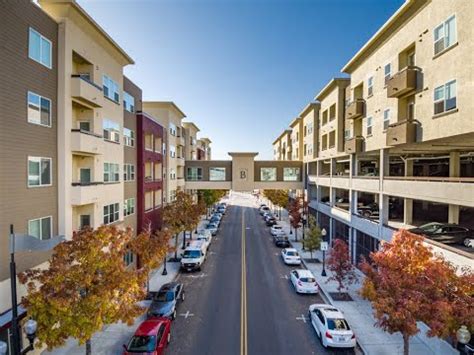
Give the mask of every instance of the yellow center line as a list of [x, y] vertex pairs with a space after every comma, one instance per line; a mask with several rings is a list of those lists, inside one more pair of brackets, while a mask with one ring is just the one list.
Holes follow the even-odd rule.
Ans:
[[245, 230], [244, 209], [242, 209], [242, 269], [241, 273], [242, 277], [241, 292], [241, 355], [247, 355], [247, 302], [246, 298], [247, 294], [246, 289], [246, 270], [245, 235]]

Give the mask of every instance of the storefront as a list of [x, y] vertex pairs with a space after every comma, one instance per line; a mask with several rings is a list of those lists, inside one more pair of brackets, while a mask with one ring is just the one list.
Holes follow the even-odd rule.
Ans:
[[369, 260], [370, 253], [378, 250], [380, 242], [377, 238], [374, 238], [369, 235], [362, 232], [356, 230], [357, 234], [356, 243], [356, 264], [360, 264], [362, 257], [364, 257]]
[[332, 238], [332, 242], [336, 239], [340, 239], [346, 242], [347, 245], [350, 246], [350, 227], [344, 223], [341, 222], [335, 219], [333, 219]]

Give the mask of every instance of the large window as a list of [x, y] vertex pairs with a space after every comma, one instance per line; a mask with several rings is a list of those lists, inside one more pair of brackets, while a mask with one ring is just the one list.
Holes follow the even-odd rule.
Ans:
[[169, 131], [171, 135], [176, 136], [176, 125], [175, 125], [172, 123], [170, 123]]
[[226, 168], [222, 167], [210, 167], [209, 170], [209, 177], [210, 181], [225, 181], [226, 179]]
[[135, 166], [132, 164], [124, 164], [124, 181], [134, 181], [135, 179]]
[[29, 30], [29, 46], [28, 50], [30, 58], [51, 69], [52, 67], [52, 44], [50, 40], [43, 36], [38, 32], [31, 28]]
[[368, 261], [371, 252], [376, 252], [379, 248], [380, 242], [378, 239], [374, 238], [367, 234], [357, 231], [356, 248], [356, 263], [362, 262], [362, 257], [365, 257]]
[[105, 224], [109, 224], [119, 220], [119, 203], [115, 203], [113, 204], [107, 205], [103, 207], [104, 220], [103, 218], [104, 225]]
[[385, 109], [383, 113], [383, 130], [387, 130], [390, 124], [390, 119], [391, 117], [390, 113], [390, 109]]
[[52, 216], [47, 216], [49, 217], [44, 217], [36, 219], [30, 220], [28, 222], [28, 235], [35, 237], [42, 240], [50, 239], [52, 236]]
[[28, 118], [28, 122], [44, 126], [51, 127], [51, 101], [47, 98], [43, 97], [32, 92], [28, 92], [28, 108], [27, 112]]
[[300, 172], [300, 168], [285, 167], [283, 171], [283, 180], [286, 181], [299, 181]]
[[103, 88], [104, 96], [116, 102], [116, 103], [120, 103], [120, 92], [118, 83], [116, 82], [108, 76], [107, 75], [103, 75]]
[[124, 256], [124, 262], [126, 266], [128, 266], [134, 263], [134, 256], [133, 252], [129, 251], [126, 252]]
[[373, 95], [373, 76], [372, 76], [370, 77], [369, 77], [367, 82], [368, 96], [369, 97]]
[[117, 182], [120, 180], [119, 177], [119, 164], [111, 163], [104, 163], [104, 182]]
[[187, 180], [192, 181], [197, 181], [202, 180], [203, 176], [202, 175], [202, 168], [200, 167], [188, 167], [187, 170]]
[[456, 28], [456, 19], [454, 15], [447, 20], [443, 23], [438, 26], [434, 29], [434, 51], [435, 55], [441, 52], [455, 44], [457, 39]]
[[135, 135], [134, 131], [127, 128], [123, 128], [123, 132], [124, 144], [125, 146], [134, 147], [135, 145]]
[[128, 93], [124, 91], [123, 94], [123, 99], [124, 109], [128, 111], [129, 112], [134, 113], [135, 111], [135, 106], [134, 97], [132, 96]]
[[367, 136], [371, 136], [372, 134], [373, 118], [371, 117], [367, 117]]
[[171, 145], [169, 147], [169, 153], [171, 158], [175, 158], [176, 156], [176, 150], [175, 146]]
[[159, 208], [161, 206], [162, 202], [162, 190], [155, 190], [154, 193], [154, 206], [155, 208]]
[[153, 209], [153, 191], [149, 191], [145, 193], [145, 211], [149, 211], [149, 210]]
[[387, 85], [389, 80], [390, 80], [391, 76], [391, 64], [389, 63], [384, 66], [384, 85]]
[[52, 182], [52, 159], [43, 157], [28, 157], [28, 187], [47, 186], [51, 186]]
[[457, 108], [456, 97], [456, 79], [445, 84], [435, 88], [434, 93], [434, 114], [439, 114]]
[[120, 125], [117, 123], [113, 121], [104, 118], [103, 123], [103, 131], [104, 139], [118, 143], [120, 143]]
[[135, 212], [135, 198], [129, 198], [124, 201], [124, 216], [128, 216], [134, 214]]
[[260, 168], [260, 173], [261, 181], [276, 181], [277, 177], [277, 169], [274, 167], [264, 167]]

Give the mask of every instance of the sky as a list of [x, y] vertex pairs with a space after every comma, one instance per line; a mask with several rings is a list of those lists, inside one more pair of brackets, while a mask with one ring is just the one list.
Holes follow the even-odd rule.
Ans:
[[230, 159], [227, 153], [233, 151], [259, 152], [257, 159], [273, 159], [272, 142], [332, 78], [344, 76], [339, 70], [402, 4], [404, 0], [168, 0], [77, 0], [81, 5], [134, 60], [136, 64], [125, 68], [125, 74], [142, 89], [144, 100], [174, 101], [187, 116], [186, 120], [193, 121], [201, 129], [200, 137], [208, 137], [212, 140], [213, 159]]

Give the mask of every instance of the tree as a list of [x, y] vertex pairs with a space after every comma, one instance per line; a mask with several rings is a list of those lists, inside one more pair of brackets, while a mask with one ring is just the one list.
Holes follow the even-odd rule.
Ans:
[[320, 248], [321, 243], [322, 239], [322, 235], [321, 230], [317, 224], [314, 216], [310, 215], [309, 217], [308, 224], [309, 227], [306, 233], [306, 237], [304, 240], [303, 245], [306, 250], [310, 251], [311, 256], [311, 260], [313, 258], [312, 254], [314, 250], [319, 250]]
[[[185, 247], [186, 231], [192, 229], [192, 222], [194, 221], [195, 215], [193, 199], [191, 195], [181, 190], [177, 191], [175, 200], [164, 208], [163, 220], [165, 225], [175, 236], [175, 245], [177, 248], [179, 233], [184, 232], [183, 237], [183, 250]], [[175, 253], [175, 259], [177, 259], [177, 250]]]
[[289, 208], [290, 224], [295, 230], [295, 241], [297, 241], [297, 228], [299, 228], [302, 218], [302, 213], [301, 211], [302, 207], [301, 200], [300, 198], [296, 198], [289, 203]]
[[140, 262], [141, 266], [138, 272], [148, 272], [160, 266], [170, 249], [169, 242], [171, 234], [171, 231], [167, 230], [159, 230], [152, 233], [148, 230], [141, 233], [130, 241], [129, 245], [129, 249], [140, 257]]
[[423, 237], [408, 232], [403, 229], [393, 235], [392, 241], [383, 243], [380, 250], [370, 255], [371, 261], [363, 260], [360, 267], [367, 274], [361, 291], [362, 296], [371, 301], [378, 326], [390, 333], [400, 332], [403, 337], [405, 355], [409, 355], [409, 338], [419, 332], [417, 321], [424, 322], [430, 329], [426, 335], [445, 337], [449, 335], [453, 336], [460, 325], [466, 325], [470, 331], [474, 330], [474, 276], [472, 269], [458, 269], [437, 255], [433, 254], [431, 249], [423, 244]]
[[332, 280], [336, 281], [338, 285], [337, 289], [340, 295], [342, 294], [342, 290], [357, 281], [357, 275], [355, 272], [355, 268], [351, 261], [349, 253], [349, 249], [347, 244], [344, 240], [340, 239], [335, 239], [327, 261], [328, 269], [332, 272], [332, 276], [328, 278], [327, 282]]
[[205, 190], [200, 190], [198, 191], [199, 199], [204, 203], [207, 208], [207, 217], [209, 214], [210, 208], [220, 200], [227, 192], [226, 190], [211, 190], [207, 189]]
[[86, 343], [86, 354], [91, 354], [91, 338], [96, 331], [101, 330], [104, 325], [120, 321], [132, 325], [135, 317], [144, 312], [136, 303], [144, 297], [144, 286], [147, 273], [126, 268], [123, 258], [132, 239], [132, 229], [120, 230], [115, 227], [103, 226], [95, 230], [88, 228], [73, 233], [72, 239], [55, 246], [48, 269], [31, 269], [19, 275], [20, 281], [26, 285], [28, 293], [22, 301], [28, 310], [28, 314], [38, 322], [37, 336], [40, 344], [45, 344], [50, 349], [64, 344], [68, 337], [76, 338], [80, 344]]
[[273, 195], [273, 201], [272, 201], [275, 205], [279, 207], [279, 220], [281, 220], [281, 209], [287, 207], [289, 199], [288, 190], [274, 190]]

